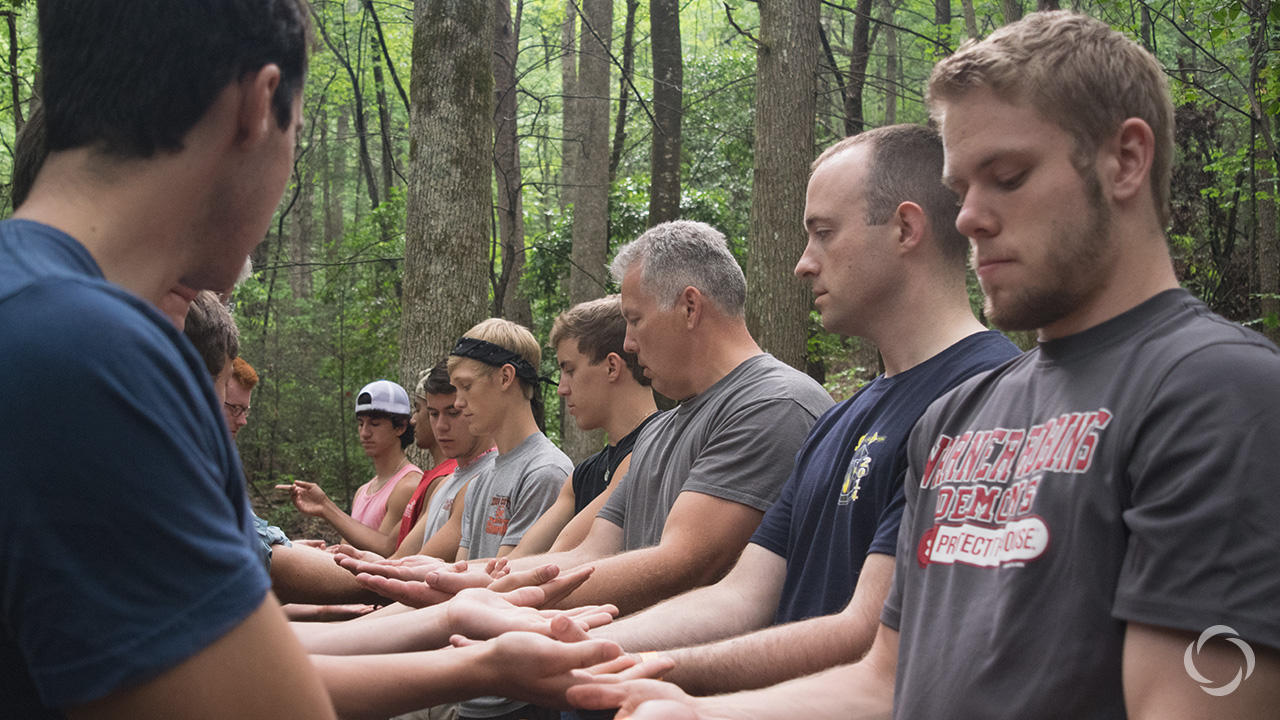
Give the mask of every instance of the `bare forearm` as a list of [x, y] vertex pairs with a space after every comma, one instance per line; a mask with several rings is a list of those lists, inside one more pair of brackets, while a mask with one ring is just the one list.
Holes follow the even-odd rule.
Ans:
[[761, 690], [697, 699], [699, 716], [748, 720], [794, 720], [797, 716], [815, 720], [877, 720], [892, 717], [893, 677], [891, 672], [886, 678], [883, 669], [860, 663], [840, 667]]
[[358, 603], [385, 603], [385, 599], [356, 582], [354, 575], [336, 564], [332, 555], [325, 552], [301, 546], [288, 546], [278, 545], [273, 548], [273, 559], [270, 572], [274, 592], [282, 603], [333, 604]]
[[427, 608], [366, 618], [359, 622], [321, 624], [309, 623], [291, 623], [292, 628], [307, 652], [322, 655], [364, 655], [413, 652], [441, 648], [448, 644], [450, 634], [445, 607], [432, 606]]
[[663, 677], [693, 695], [706, 695], [765, 687], [821, 671], [837, 665], [855, 662], [867, 651], [874, 637], [875, 625], [867, 622], [866, 627], [854, 626], [846, 614], [836, 614], [769, 628], [712, 644], [684, 648], [663, 653], [676, 661], [676, 667]]
[[378, 720], [426, 707], [465, 699], [482, 694], [485, 686], [493, 687], [493, 681], [486, 682], [476, 660], [482, 651], [477, 648], [452, 648], [444, 650], [418, 653], [345, 657], [313, 655], [312, 660], [324, 683], [340, 718]]
[[388, 535], [375, 528], [371, 528], [355, 520], [339, 508], [331, 501], [327, 501], [321, 517], [330, 523], [349, 544], [360, 549], [374, 552], [385, 557], [392, 554], [396, 549], [397, 534]]
[[[596, 570], [585, 583], [556, 606], [562, 610], [590, 604], [614, 604], [619, 608], [621, 616], [631, 614], [677, 594], [715, 580], [718, 575], [701, 559], [661, 546], [656, 546], [589, 561]], [[573, 555], [574, 550], [563, 555]]]
[[592, 636], [615, 641], [629, 652], [682, 648], [697, 643], [709, 643], [765, 627], [773, 617], [775, 602], [769, 605], [744, 596], [737, 590], [720, 583], [686, 592], [624, 619], [593, 630]]

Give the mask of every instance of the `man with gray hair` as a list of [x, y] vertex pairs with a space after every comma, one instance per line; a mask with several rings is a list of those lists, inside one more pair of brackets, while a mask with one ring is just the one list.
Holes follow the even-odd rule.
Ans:
[[794, 458], [816, 418], [833, 404], [827, 393], [812, 379], [761, 351], [746, 328], [744, 313], [746, 282], [721, 233], [704, 223], [677, 221], [656, 226], [619, 251], [611, 270], [622, 287], [622, 309], [627, 325], [624, 349], [636, 354], [655, 390], [683, 402], [680, 407], [651, 421], [636, 442], [631, 467], [597, 517], [584, 541], [571, 551], [514, 560], [512, 566], [521, 570], [552, 562], [565, 569], [588, 563], [596, 567], [593, 576], [559, 604], [563, 607], [610, 602], [629, 614], [680, 592], [717, 580], [733, 565], [765, 512], [777, 497]]

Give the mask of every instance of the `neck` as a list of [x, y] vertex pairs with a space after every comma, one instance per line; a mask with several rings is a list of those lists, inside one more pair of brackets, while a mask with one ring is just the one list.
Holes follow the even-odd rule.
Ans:
[[482, 455], [494, 447], [494, 443], [490, 437], [486, 436], [478, 439], [472, 451], [464, 456], [460, 456], [456, 458], [459, 467], [464, 467], [469, 465]]
[[381, 479], [387, 479], [395, 475], [405, 463], [407, 459], [403, 451], [397, 447], [395, 452], [389, 451], [375, 457], [374, 462], [377, 477]]
[[512, 450], [527, 438], [539, 431], [533, 416], [530, 403], [524, 400], [521, 394], [513, 409], [507, 414], [500, 427], [493, 432], [493, 439], [500, 455]]
[[633, 382], [628, 378], [618, 382], [627, 384], [610, 401], [611, 412], [604, 426], [609, 446], [615, 445], [637, 427], [648, 417], [657, 411], [651, 389]]
[[704, 392], [747, 360], [763, 352], [747, 330], [745, 321], [734, 319], [726, 322], [725, 326], [719, 328], [696, 340], [699, 347], [695, 347], [689, 365], [695, 369], [690, 385], [690, 396]]
[[1127, 229], [1119, 222], [1114, 224], [1110, 242], [1116, 253], [1103, 269], [1104, 275], [1097, 290], [1068, 315], [1038, 330], [1038, 340], [1042, 342], [1078, 333], [1111, 319], [1135, 307], [1163, 291], [1180, 287], [1169, 255], [1166, 238], [1152, 215], [1150, 221], [1129, 223], [1135, 227]]
[[440, 447], [438, 443], [431, 445], [428, 451], [432, 459], [433, 467], [438, 465], [444, 462], [448, 459]]
[[988, 329], [974, 317], [969, 301], [964, 273], [957, 268], [941, 270], [931, 264], [904, 265], [898, 292], [874, 308], [867, 308], [859, 313], [867, 321], [855, 328], [832, 328], [835, 332], [860, 336], [872, 341], [881, 352], [886, 378], [906, 371], [935, 356], [966, 337]]
[[13, 216], [40, 222], [67, 233], [82, 244], [100, 267], [106, 279], [155, 304], [188, 272], [192, 230], [178, 219], [193, 217], [194, 198], [180, 188], [191, 183], [171, 156], [109, 166], [88, 151], [83, 149], [50, 154], [26, 201]]

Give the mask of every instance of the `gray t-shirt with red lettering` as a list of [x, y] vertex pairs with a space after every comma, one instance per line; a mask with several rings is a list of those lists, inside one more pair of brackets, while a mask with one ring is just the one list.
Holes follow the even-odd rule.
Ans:
[[1074, 336], [1053, 340], [996, 371], [969, 381], [931, 406], [910, 437], [905, 514], [898, 542], [896, 574], [881, 620], [901, 632], [894, 716], [902, 718], [1125, 718], [1121, 663], [1127, 622], [1136, 622], [1199, 633], [1214, 625], [1227, 625], [1248, 643], [1280, 648], [1280, 481], [1280, 352], [1262, 337], [1213, 314], [1186, 291], [1170, 290], [1111, 320]]

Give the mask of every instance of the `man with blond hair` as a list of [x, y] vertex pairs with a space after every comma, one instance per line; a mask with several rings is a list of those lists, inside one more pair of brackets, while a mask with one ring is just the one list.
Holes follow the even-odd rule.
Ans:
[[650, 680], [571, 693], [578, 701], [624, 701], [626, 710], [651, 697], [632, 717], [885, 717], [911, 717], [1108, 718], [1273, 717], [1280, 698], [1280, 554], [1280, 497], [1271, 488], [1280, 453], [1280, 350], [1257, 334], [1222, 319], [1178, 286], [1166, 241], [1173, 114], [1164, 73], [1148, 52], [1101, 22], [1069, 12], [1033, 14], [938, 63], [930, 82], [928, 103], [946, 144], [945, 182], [962, 198], [956, 227], [969, 238], [989, 317], [1000, 328], [1038, 331], [1039, 348], [943, 397], [928, 410], [909, 440], [906, 501], [894, 580], [872, 648], [862, 662], [761, 691], [696, 700]]

